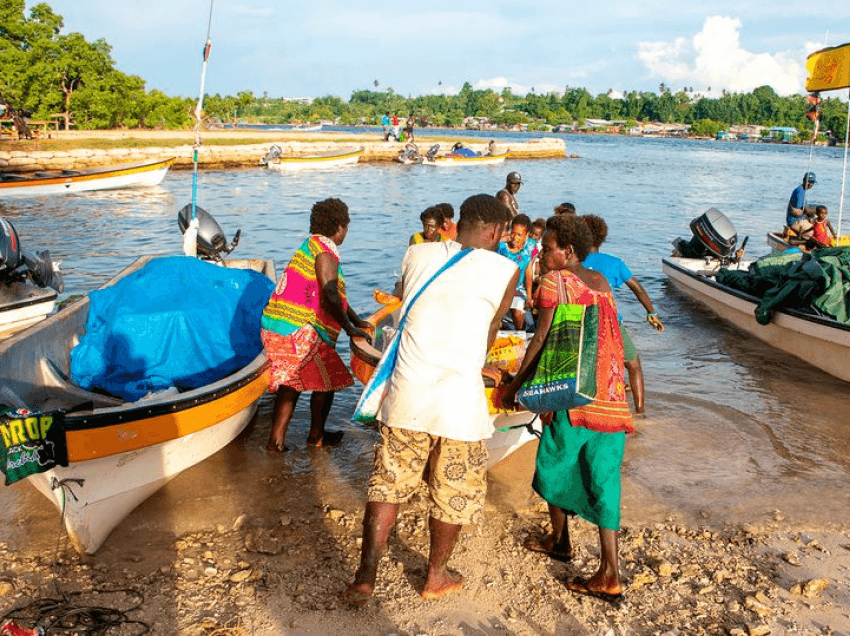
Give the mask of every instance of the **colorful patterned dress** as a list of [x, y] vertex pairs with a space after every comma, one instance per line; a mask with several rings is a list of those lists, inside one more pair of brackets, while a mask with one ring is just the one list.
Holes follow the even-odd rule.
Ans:
[[573, 410], [556, 412], [551, 426], [545, 427], [538, 449], [533, 487], [546, 501], [565, 510], [576, 513], [592, 523], [607, 529], [619, 530], [620, 512], [620, 471], [625, 445], [625, 434], [633, 432], [631, 413], [626, 402], [623, 346], [615, 305], [611, 294], [590, 289], [579, 277], [567, 270], [551, 271], [542, 277], [536, 300], [539, 308], [555, 308], [559, 302], [559, 277], [563, 282], [567, 302], [598, 306], [600, 310], [599, 343], [597, 370], [597, 399], [590, 404]]
[[[316, 271], [316, 258], [323, 253], [330, 254], [339, 265], [340, 257], [336, 244], [328, 238], [320, 235], [312, 235], [303, 242], [284, 271], [263, 313], [261, 336], [270, 365], [270, 389], [273, 393], [281, 385], [290, 387], [298, 391], [335, 391], [353, 385], [353, 378], [335, 350], [335, 345], [341, 328], [337, 321], [322, 306]], [[338, 271], [339, 290], [343, 305], [347, 309], [344, 278], [340, 267]]]

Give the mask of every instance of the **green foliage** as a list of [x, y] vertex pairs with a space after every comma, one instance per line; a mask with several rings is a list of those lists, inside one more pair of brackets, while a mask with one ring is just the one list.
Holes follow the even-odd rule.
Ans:
[[693, 135], [699, 136], [716, 137], [719, 132], [727, 129], [729, 127], [726, 124], [709, 119], [699, 119], [691, 124], [690, 132]]

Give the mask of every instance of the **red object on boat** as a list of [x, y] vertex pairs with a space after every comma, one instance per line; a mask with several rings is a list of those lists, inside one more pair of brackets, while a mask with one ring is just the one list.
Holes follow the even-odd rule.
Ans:
[[40, 628], [36, 627], [32, 629], [25, 628], [12, 621], [9, 621], [0, 628], [0, 633], [3, 636], [43, 636], [44, 632]]

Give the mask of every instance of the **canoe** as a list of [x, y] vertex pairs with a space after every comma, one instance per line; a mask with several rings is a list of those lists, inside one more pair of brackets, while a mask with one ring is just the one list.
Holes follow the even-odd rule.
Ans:
[[156, 186], [162, 182], [169, 168], [176, 159], [171, 159], [134, 163], [130, 163], [80, 170], [67, 170], [47, 172], [38, 172], [26, 175], [11, 173], [0, 173], [0, 197], [9, 196], [36, 196], [78, 193], [89, 191]]
[[268, 168], [281, 171], [295, 171], [304, 170], [327, 169], [356, 164], [363, 153], [362, 149], [343, 153], [335, 152], [322, 153], [313, 155], [288, 157], [282, 156], [267, 161]]
[[[802, 240], [785, 238], [783, 232], [767, 232], [766, 242], [773, 252], [782, 251], [793, 248], [801, 247], [805, 247], [806, 241]], [[839, 238], [838, 245], [843, 246], [850, 246], [850, 236], [842, 234]]]
[[497, 155], [489, 155], [469, 157], [449, 154], [441, 157], [435, 157], [432, 159], [427, 158], [423, 161], [423, 165], [428, 165], [438, 167], [451, 167], [467, 165], [494, 165], [503, 163], [507, 157], [507, 153]]
[[[671, 256], [662, 259], [663, 270], [675, 288], [743, 331], [776, 348], [792, 355], [842, 380], [850, 381], [850, 365], [846, 364], [850, 356], [850, 326], [826, 317], [812, 315], [793, 309], [776, 310], [769, 325], [761, 325], [756, 320], [754, 312], [760, 299], [716, 282], [713, 277], [719, 269], [719, 262], [714, 258], [708, 263], [702, 259], [692, 259]], [[741, 269], [748, 269], [749, 262], [740, 264]]]
[[[68, 465], [27, 477], [30, 483], [56, 505], [61, 514], [71, 543], [79, 552], [94, 554], [112, 531], [139, 504], [174, 477], [223, 448], [243, 430], [256, 411], [258, 401], [268, 386], [265, 355], [261, 352], [253, 361], [229, 376], [205, 386], [183, 392], [166, 391], [132, 402], [82, 389], [69, 381], [70, 353], [85, 329], [91, 300], [85, 296], [54, 315], [0, 343], [0, 402], [20, 409], [23, 405], [34, 411], [49, 412], [64, 409]], [[274, 263], [264, 260], [227, 260], [226, 267], [257, 270], [274, 281]], [[143, 267], [155, 257], [145, 255], [119, 274], [107, 286]]]
[[[488, 470], [530, 441], [536, 439], [542, 428], [539, 419], [536, 415], [525, 410], [507, 411], [501, 405], [500, 395], [501, 391], [490, 378], [484, 376], [485, 387], [494, 434], [487, 442], [489, 456], [487, 466]], [[353, 375], [364, 384], [369, 380], [381, 356], [383, 327], [392, 325], [393, 314], [400, 306], [401, 301], [396, 297], [376, 290], [375, 299], [383, 305], [374, 313], [365, 319], [372, 327], [375, 342], [374, 346], [362, 338], [350, 339], [351, 359], [350, 364]]]

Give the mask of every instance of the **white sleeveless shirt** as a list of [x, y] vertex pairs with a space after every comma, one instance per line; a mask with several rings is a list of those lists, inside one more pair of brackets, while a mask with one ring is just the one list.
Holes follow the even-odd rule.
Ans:
[[[492, 251], [477, 249], [437, 277], [412, 307], [400, 338], [397, 363], [389, 384], [389, 390], [377, 417], [388, 426], [422, 432], [459, 441], [478, 441], [492, 437], [493, 429], [487, 405], [481, 371], [486, 359], [489, 328], [518, 266]], [[403, 313], [414, 295], [431, 276], [462, 248], [456, 241], [412, 245], [406, 252], [402, 267], [404, 284]]]

